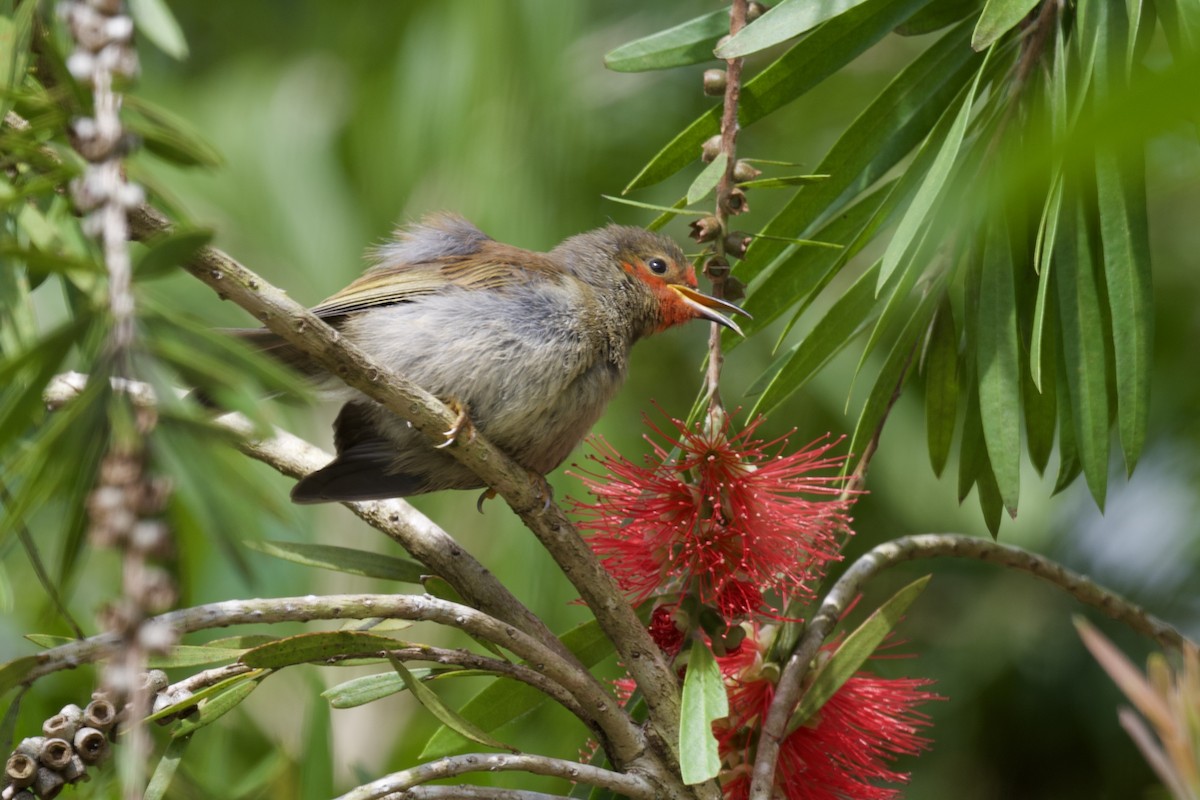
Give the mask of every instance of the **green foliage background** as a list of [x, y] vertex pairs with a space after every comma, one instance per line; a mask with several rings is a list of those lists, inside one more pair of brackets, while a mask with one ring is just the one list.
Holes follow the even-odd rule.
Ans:
[[[222, 157], [219, 168], [182, 170], [139, 154], [130, 173], [215, 232], [217, 244], [309, 305], [336, 291], [361, 270], [363, 250], [401, 222], [441, 208], [459, 211], [498, 239], [540, 250], [608, 220], [645, 225], [652, 215], [599, 198], [619, 191], [675, 133], [714, 104], [700, 94], [699, 66], [639, 75], [605, 71], [600, 58], [616, 45], [718, 8], [707, 0], [668, 3], [452, 0], [437, 3], [208, 0], [173, 3], [192, 52], [179, 63], [142, 44], [143, 78], [136, 92], [189, 122]], [[1153, 796], [1150, 775], [1114, 719], [1120, 697], [1079, 645], [1068, 619], [1078, 609], [1046, 587], [978, 565], [945, 563], [901, 630], [917, 658], [883, 665], [885, 671], [934, 677], [949, 701], [932, 707], [934, 750], [905, 766], [916, 773], [908, 798], [1121, 798]], [[1195, 126], [1172, 125], [1153, 139], [1146, 155], [1156, 323], [1149, 432], [1141, 465], [1128, 482], [1114, 468], [1103, 518], [1080, 481], [1054, 498], [1054, 460], [1044, 479], [1023, 463], [1020, 516], [1001, 525], [1001, 537], [1061, 559], [1197, 635], [1200, 495], [1200, 370], [1196, 370], [1200, 163]], [[244, 708], [195, 740], [180, 777], [176, 797], [325, 797], [362, 779], [411, 763], [435, 725], [405, 694], [353, 712], [324, 710], [316, 689], [348, 677], [348, 670], [292, 671], [269, 680]], [[857, 535], [848, 556], [903, 533], [953, 530], [988, 535], [973, 500], [957, 505], [955, 453], [940, 481], [929, 468], [921, 387], [913, 384], [894, 409], [856, 515]], [[795, 161], [811, 172], [838, 135], [933, 36], [889, 37], [788, 107], [745, 131], [739, 149], [746, 156]], [[566, 583], [523, 528], [497, 503], [476, 514], [473, 494], [449, 494], [415, 500], [560, 631], [583, 618]], [[636, 350], [628, 384], [597, 430], [627, 455], [644, 451], [642, 413], [686, 415], [699, 383], [705, 332], [699, 325], [648, 341]], [[195, 528], [180, 528], [182, 603], [311, 592], [389, 590], [382, 582], [320, 574], [242, 550], [248, 573]], [[869, 385], [861, 379], [846, 406], [861, 347], [838, 354], [798, 395], [782, 398], [763, 430], [803, 442], [830, 431], [850, 434]], [[396, 551], [342, 508], [246, 509], [233, 497], [229, 539], [290, 539]], [[0, 544], [0, 660], [35, 650], [19, 637], [32, 630], [63, 634], [10, 534]], [[181, 273], [153, 284], [155, 301], [206, 326], [251, 324], [245, 315]], [[746, 390], [772, 362], [778, 323], [735, 350], [726, 364], [725, 393], [729, 405], [754, 405]], [[89, 690], [92, 676], [85, 671], [42, 680], [20, 708], [18, 736]], [[507, 732], [525, 749], [571, 757], [584, 736], [566, 715], [544, 715]], [[68, 584], [71, 608], [82, 622], [112, 591], [110, 555], [88, 553]], [[264, 415], [328, 446], [332, 408], [271, 404]], [[41, 509], [29, 524], [50, 563], [63, 561], [62, 509]], [[667, 205], [685, 193], [699, 161], [638, 198]], [[761, 228], [783, 202], [764, 189], [751, 193], [747, 230]], [[35, 295], [39, 325], [62, 317], [62, 301], [50, 285]], [[287, 481], [239, 458], [232, 463], [286, 496]], [[904, 567], [877, 586], [879, 600], [920, 573]], [[552, 478], [559, 496], [581, 492], [577, 481], [561, 472]], [[791, 335], [790, 345], [829, 304], [822, 298]], [[1109, 629], [1133, 655], [1145, 654], [1147, 644]], [[1150, 43], [1150, 64], [1168, 63], [1164, 42]], [[883, 251], [874, 244], [855, 261], [867, 265]], [[683, 241], [685, 224], [675, 221], [666, 230]], [[94, 784], [79, 791], [99, 798], [105, 791]]]

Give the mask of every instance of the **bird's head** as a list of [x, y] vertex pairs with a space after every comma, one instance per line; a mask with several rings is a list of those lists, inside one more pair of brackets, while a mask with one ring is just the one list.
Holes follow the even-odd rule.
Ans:
[[614, 265], [620, 270], [621, 282], [633, 286], [641, 297], [648, 299], [655, 318], [654, 329], [659, 331], [696, 319], [706, 319], [742, 334], [738, 325], [730, 318], [731, 314], [749, 315], [737, 305], [708, 295], [698, 290], [695, 269], [677, 244], [668, 237], [636, 227], [611, 225], [570, 239], [559, 246], [589, 257], [569, 259], [580, 276], [587, 280], [586, 273], [611, 279]]

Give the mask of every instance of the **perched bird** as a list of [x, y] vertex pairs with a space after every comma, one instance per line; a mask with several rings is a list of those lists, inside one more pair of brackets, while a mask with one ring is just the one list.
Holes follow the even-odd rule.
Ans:
[[[569, 238], [545, 254], [496, 242], [462, 217], [441, 213], [409, 227], [374, 252], [375, 264], [359, 279], [312, 310], [377, 359], [463, 412], [468, 424], [530, 471], [542, 476], [560, 465], [593, 425], [624, 380], [630, 348], [638, 339], [694, 319], [705, 319], [741, 332], [727, 314], [744, 312], [736, 306], [697, 291], [694, 270], [673, 240], [639, 228], [613, 225]], [[470, 470], [406, 422], [356, 391], [340, 386], [329, 376], [322, 387], [340, 393], [345, 403], [335, 422], [336, 459], [296, 483], [291, 498], [299, 503], [377, 499], [448, 489], [480, 488], [484, 485]], [[315, 375], [321, 373], [281, 339], [265, 330], [239, 333], [284, 361]]]

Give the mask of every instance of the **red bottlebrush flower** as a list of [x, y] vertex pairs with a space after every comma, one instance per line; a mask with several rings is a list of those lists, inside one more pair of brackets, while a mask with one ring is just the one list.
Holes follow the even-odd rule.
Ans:
[[665, 654], [671, 658], [678, 654], [684, 642], [684, 632], [679, 629], [674, 617], [675, 605], [664, 605], [656, 607], [652, 614], [649, 629], [650, 636]]
[[[907, 782], [909, 774], [892, 769], [891, 764], [899, 755], [917, 755], [932, 743], [918, 732], [932, 722], [915, 707], [941, 696], [925, 690], [933, 681], [922, 679], [886, 679], [861, 671], [847, 681], [814, 716], [782, 741], [776, 771], [774, 796], [792, 800], [888, 800], [899, 795], [898, 789], [879, 784]], [[726, 800], [744, 800], [748, 796], [753, 755], [752, 745], [773, 698], [775, 685], [761, 673], [758, 648], [746, 642], [740, 651], [718, 661], [727, 680], [731, 713], [727, 721], [713, 726], [725, 766], [723, 785]]]
[[665, 447], [651, 440], [654, 451], [643, 467], [628, 461], [602, 440], [593, 440], [601, 472], [582, 475], [595, 503], [575, 502], [581, 529], [591, 534], [591, 546], [635, 604], [665, 590], [696, 594], [701, 603], [718, 608], [730, 624], [764, 607], [763, 592], [776, 592], [782, 605], [796, 597], [811, 597], [810, 584], [820, 577], [826, 563], [839, 558], [840, 534], [849, 533], [848, 509], [852, 500], [838, 497], [844, 478], [818, 472], [841, 467], [846, 457], [826, 455], [836, 442], [818, 441], [795, 453], [782, 455], [785, 439], [766, 442], [752, 438], [761, 417], [734, 434], [727, 419], [712, 431], [673, 420], [671, 433], [649, 426], [667, 441]]

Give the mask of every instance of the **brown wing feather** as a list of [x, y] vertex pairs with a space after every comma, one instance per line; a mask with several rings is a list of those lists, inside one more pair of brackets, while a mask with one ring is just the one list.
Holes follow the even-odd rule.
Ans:
[[499, 290], [562, 272], [555, 262], [545, 255], [490, 241], [473, 254], [445, 256], [420, 263], [399, 263], [383, 264], [371, 269], [344, 289], [313, 308], [314, 313], [322, 317], [340, 316], [384, 305], [409, 301], [418, 297], [438, 292], [450, 286], [472, 290]]

